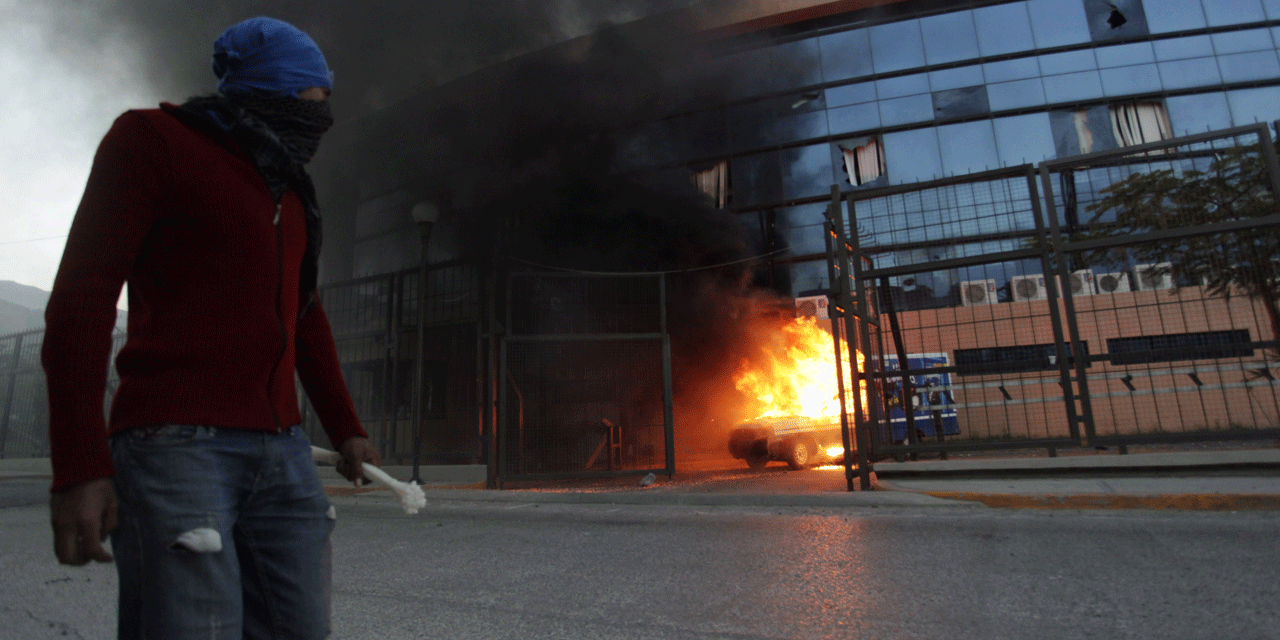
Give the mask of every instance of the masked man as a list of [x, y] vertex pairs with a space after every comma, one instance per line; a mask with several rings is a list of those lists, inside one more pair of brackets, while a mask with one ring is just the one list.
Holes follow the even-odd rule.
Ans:
[[[323, 638], [329, 630], [329, 536], [335, 522], [303, 431], [294, 381], [296, 372], [331, 442], [344, 454], [338, 471], [359, 483], [361, 463], [380, 461], [357, 418], [339, 367], [332, 331], [315, 293], [322, 224], [312, 182], [304, 169], [332, 121], [327, 100], [333, 83], [326, 61], [314, 41], [289, 23], [259, 17], [232, 26], [215, 41], [213, 63], [220, 93], [157, 109], [129, 111], [116, 120], [99, 147], [48, 304], [42, 358], [48, 381], [53, 478], [51, 508], [58, 561], [74, 565], [114, 559], [101, 545], [109, 532], [119, 577], [119, 638]], [[104, 424], [103, 398], [117, 299], [125, 281], [129, 286], [128, 338], [116, 360], [120, 382]]]

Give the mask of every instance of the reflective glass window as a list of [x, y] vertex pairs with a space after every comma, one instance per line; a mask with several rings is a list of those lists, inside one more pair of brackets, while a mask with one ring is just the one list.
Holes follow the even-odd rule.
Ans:
[[697, 112], [683, 119], [683, 136], [686, 141], [691, 155], [697, 157], [725, 155], [729, 152], [729, 132], [726, 111], [718, 109], [710, 111]]
[[1031, 79], [987, 85], [988, 99], [991, 110], [996, 111], [1043, 105], [1047, 103], [1042, 81], [1039, 77]]
[[884, 134], [886, 165], [890, 184], [902, 184], [930, 180], [942, 176], [941, 160], [936, 131], [931, 128]]
[[786, 89], [817, 84], [824, 80], [820, 62], [821, 58], [817, 38], [803, 40], [782, 44], [771, 47], [772, 68], [777, 77], [776, 86], [780, 89]]
[[1247, 23], [1265, 20], [1265, 13], [1260, 0], [1203, 0], [1205, 15], [1209, 26], [1216, 26]]
[[875, 102], [828, 109], [827, 114], [829, 129], [832, 134], [839, 135], [839, 134], [878, 128], [880, 124], [879, 105]]
[[924, 62], [924, 50], [918, 20], [909, 20], [875, 26], [869, 29], [875, 71], [881, 73], [922, 66]]
[[990, 83], [1001, 82], [1037, 77], [1041, 74], [1038, 60], [1034, 57], [1028, 57], [983, 64], [983, 68], [986, 81]]
[[979, 50], [983, 57], [1031, 50], [1035, 48], [1029, 16], [1024, 1], [974, 9], [973, 14], [975, 20]]
[[735, 204], [740, 206], [775, 202], [780, 200], [781, 178], [777, 151], [733, 158], [730, 171]]
[[1155, 0], [1144, 2], [1144, 8], [1150, 33], [1166, 33], [1206, 27], [1204, 13], [1199, 0]]
[[929, 82], [932, 90], [937, 91], [979, 85], [985, 82], [983, 71], [980, 65], [968, 66], [929, 72]]
[[1095, 52], [1099, 68], [1105, 68], [1150, 63], [1155, 61], [1155, 55], [1151, 43], [1147, 42], [1131, 43], [1098, 48]]
[[770, 143], [779, 144], [800, 140], [826, 136], [828, 132], [826, 113], [822, 111], [813, 111], [778, 117], [770, 138]]
[[1267, 18], [1273, 20], [1280, 19], [1280, 0], [1263, 0], [1264, 9]]
[[1099, 72], [1095, 71], [1084, 72], [1044, 77], [1045, 95], [1048, 103], [1067, 102], [1100, 98], [1103, 94]]
[[1273, 49], [1273, 45], [1269, 29], [1252, 29], [1254, 30], [1238, 31], [1214, 34], [1211, 37], [1215, 51], [1218, 55]]
[[1157, 41], [1153, 43], [1157, 61], [1163, 61], [1185, 59], [1211, 56], [1215, 54], [1210, 36], [1205, 35]]
[[935, 119], [946, 119], [986, 113], [990, 110], [986, 89], [983, 85], [933, 92], [934, 115]]
[[982, 120], [938, 127], [938, 138], [943, 171], [945, 175], [956, 175], [998, 168], [999, 163], [993, 129], [990, 120]]
[[[1274, 50], [1220, 56], [1218, 60], [1224, 83], [1228, 83], [1270, 79], [1280, 77], [1280, 67]], [[1276, 109], [1280, 113], [1280, 106]]]
[[1231, 112], [1225, 93], [1209, 93], [1165, 98], [1165, 102], [1174, 135], [1181, 136], [1230, 128], [1232, 124]]
[[1277, 118], [1277, 105], [1280, 105], [1280, 87], [1264, 87], [1227, 92], [1227, 98], [1230, 108], [1234, 125], [1240, 126], [1262, 122], [1271, 122]]
[[938, 64], [976, 58], [979, 54], [978, 43], [972, 13], [968, 11], [957, 11], [928, 17], [920, 19], [920, 27], [923, 38], [927, 64]]
[[1096, 42], [1112, 41], [1146, 35], [1149, 33], [1142, 0], [1083, 0], [1086, 18], [1092, 40]]
[[[776, 209], [777, 225], [791, 255], [802, 255], [826, 252], [824, 232], [825, 206], [810, 204]], [[752, 217], [756, 214], [745, 214]]]
[[1170, 90], [1216, 84], [1221, 82], [1217, 61], [1213, 58], [1197, 58], [1199, 59], [1181, 60], [1158, 63], [1161, 78], [1165, 89]]
[[834, 180], [830, 147], [828, 143], [784, 150], [779, 153], [782, 184], [781, 194], [783, 200], [819, 195], [829, 192]]
[[1048, 113], [1037, 113], [1011, 117], [994, 119], [993, 126], [999, 159], [1002, 165], [1015, 165], [1040, 162], [1055, 157], [1055, 148]]
[[1144, 64], [1131, 66], [1106, 69], [1099, 71], [1105, 96], [1118, 96], [1142, 93], [1159, 92], [1162, 87], [1160, 76], [1155, 64]]
[[878, 96], [882, 99], [888, 99], [930, 92], [930, 87], [927, 74], [917, 74], [915, 75], [903, 76], [876, 81]]
[[728, 89], [729, 98], [739, 98], [773, 91], [776, 85], [774, 75], [768, 72], [771, 66], [771, 59], [768, 49], [756, 49], [726, 56], [722, 62], [732, 82]]
[[823, 36], [818, 39], [821, 56], [821, 63], [824, 80], [828, 82], [873, 74], [871, 49], [867, 31], [860, 29]]
[[1042, 73], [1046, 76], [1096, 69], [1097, 63], [1092, 49], [1088, 50], [1072, 51], [1055, 54], [1040, 56], [1040, 66]]
[[917, 122], [933, 120], [933, 105], [931, 95], [925, 94], [888, 100], [883, 100], [879, 103], [882, 125], [886, 127]]
[[1028, 0], [1027, 5], [1030, 16], [1036, 47], [1043, 48], [1066, 45], [1091, 41], [1082, 3], [1077, 0], [1066, 1], [1060, 0]]
[[868, 82], [829, 88], [825, 90], [825, 100], [828, 107], [832, 107], [876, 101], [878, 97], [875, 82]]
[[733, 106], [728, 111], [732, 148], [738, 150], [754, 148], [769, 144], [772, 137], [771, 131], [774, 127], [774, 117], [771, 109], [764, 102], [754, 102]]

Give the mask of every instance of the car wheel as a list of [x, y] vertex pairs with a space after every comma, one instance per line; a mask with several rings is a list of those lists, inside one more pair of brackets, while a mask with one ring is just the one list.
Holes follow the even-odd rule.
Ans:
[[764, 468], [769, 462], [769, 456], [767, 455], [749, 455], [745, 458], [750, 470], [759, 470]]
[[788, 461], [788, 465], [791, 469], [796, 470], [805, 468], [810, 462], [811, 454], [808, 443], [803, 440], [798, 439], [793, 443]]

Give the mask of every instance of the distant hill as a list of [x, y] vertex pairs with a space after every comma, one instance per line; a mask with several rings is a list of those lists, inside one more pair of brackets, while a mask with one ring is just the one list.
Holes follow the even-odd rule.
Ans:
[[22, 284], [12, 281], [0, 280], [0, 299], [32, 310], [44, 309], [47, 305], [51, 293], [36, 287]]
[[[37, 287], [6, 280], [0, 280], [0, 336], [27, 330], [43, 328], [43, 315], [51, 293]], [[118, 309], [116, 326], [119, 331], [126, 327], [127, 312]]]

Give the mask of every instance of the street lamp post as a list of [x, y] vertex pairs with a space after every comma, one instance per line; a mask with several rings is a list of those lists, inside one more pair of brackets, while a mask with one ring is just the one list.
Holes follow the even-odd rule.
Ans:
[[416, 384], [414, 398], [415, 413], [414, 418], [413, 467], [411, 482], [421, 484], [420, 471], [420, 456], [421, 436], [426, 407], [424, 395], [425, 379], [425, 319], [428, 255], [429, 240], [433, 226], [440, 216], [438, 206], [428, 202], [418, 202], [411, 210], [411, 215], [419, 228], [421, 245], [418, 293], [417, 330]]

